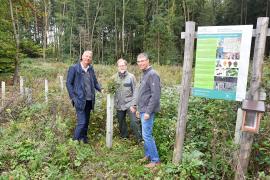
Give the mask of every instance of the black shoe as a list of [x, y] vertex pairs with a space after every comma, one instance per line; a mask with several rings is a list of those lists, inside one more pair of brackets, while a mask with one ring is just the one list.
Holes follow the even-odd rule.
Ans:
[[81, 141], [85, 144], [89, 144], [89, 140], [88, 139], [84, 139]]

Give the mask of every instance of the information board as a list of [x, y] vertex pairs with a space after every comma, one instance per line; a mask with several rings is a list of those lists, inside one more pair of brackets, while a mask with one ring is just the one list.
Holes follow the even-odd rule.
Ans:
[[198, 27], [196, 57], [195, 69], [194, 86], [192, 90], [192, 95], [197, 96], [217, 99], [221, 99], [241, 101], [245, 98], [248, 73], [250, 50], [253, 25], [238, 25], [236, 26], [216, 26]]

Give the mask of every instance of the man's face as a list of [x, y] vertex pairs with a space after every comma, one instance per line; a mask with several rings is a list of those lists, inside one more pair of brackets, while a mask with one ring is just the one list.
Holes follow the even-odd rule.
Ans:
[[124, 73], [127, 69], [127, 66], [124, 61], [119, 61], [118, 64], [118, 70], [120, 73]]
[[146, 58], [142, 56], [137, 58], [137, 63], [140, 69], [142, 70], [146, 70], [149, 66], [149, 59], [146, 59]]
[[84, 67], [85, 65], [85, 67], [92, 63], [92, 54], [89, 52], [85, 52], [82, 56], [82, 61], [81, 61]]

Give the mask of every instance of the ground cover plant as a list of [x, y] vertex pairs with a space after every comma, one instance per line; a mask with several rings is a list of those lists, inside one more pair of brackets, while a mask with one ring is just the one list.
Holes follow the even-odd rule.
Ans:
[[[35, 59], [26, 59], [22, 64], [21, 72], [26, 79], [26, 85], [34, 89], [32, 103], [27, 104], [22, 100], [12, 104], [1, 114], [0, 127], [0, 179], [111, 179], [115, 178], [126, 179], [150, 178], [173, 179], [234, 179], [234, 169], [233, 154], [236, 147], [233, 142], [236, 117], [236, 111], [240, 104], [236, 102], [219, 100], [212, 100], [195, 97], [190, 98], [184, 153], [182, 163], [177, 165], [171, 164], [175, 138], [175, 125], [177, 118], [177, 109], [179, 97], [179, 84], [181, 76], [181, 67], [160, 66], [154, 65], [161, 76], [162, 82], [161, 112], [157, 116], [154, 129], [154, 134], [162, 162], [161, 166], [150, 170], [145, 168], [137, 160], [143, 157], [143, 145], [136, 142], [132, 135], [128, 140], [119, 139], [117, 123], [115, 118], [114, 127], [113, 148], [109, 149], [105, 147], [106, 105], [106, 94], [98, 94], [95, 110], [92, 114], [89, 134], [90, 144], [85, 145], [71, 140], [73, 129], [76, 123], [74, 110], [71, 105], [66, 92], [61, 92], [57, 77], [61, 74], [65, 74], [68, 64], [36, 61]], [[269, 169], [270, 165], [269, 156], [269, 134], [270, 130], [269, 115], [266, 113], [262, 121], [260, 132], [255, 138], [248, 175], [248, 179], [269, 178]], [[105, 88], [111, 74], [116, 72], [116, 66], [95, 65], [96, 73]], [[49, 80], [49, 102], [45, 104], [44, 99], [43, 81], [45, 77]], [[135, 73], [138, 80], [140, 72], [133, 65], [129, 70]], [[266, 65], [266, 79], [269, 75], [269, 66]]]

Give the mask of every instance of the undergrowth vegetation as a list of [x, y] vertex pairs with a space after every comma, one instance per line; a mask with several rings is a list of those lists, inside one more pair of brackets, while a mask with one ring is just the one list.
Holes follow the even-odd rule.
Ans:
[[[57, 76], [65, 72], [68, 65], [44, 63], [27, 60], [22, 66], [22, 73], [27, 79], [27, 84], [34, 89], [32, 103], [26, 103], [22, 99], [12, 105], [1, 114], [0, 123], [0, 179], [112, 179], [116, 178], [125, 179], [152, 178], [159, 177], [163, 179], [234, 179], [234, 168], [233, 155], [237, 145], [233, 144], [237, 108], [241, 105], [237, 102], [190, 97], [183, 159], [181, 164], [176, 165], [172, 163], [179, 96], [179, 84], [175, 83], [180, 81], [180, 68], [162, 67], [156, 66], [157, 71], [161, 73], [162, 84], [161, 111], [155, 120], [154, 133], [162, 164], [158, 167], [150, 170], [145, 168], [137, 160], [143, 157], [143, 145], [137, 143], [132, 134], [128, 140], [120, 139], [116, 119], [114, 117], [114, 133], [112, 149], [108, 149], [105, 144], [106, 114], [106, 95], [98, 93], [95, 111], [91, 113], [91, 118], [89, 134], [90, 144], [81, 144], [71, 140], [76, 121], [75, 112], [69, 100], [67, 93], [60, 91]], [[250, 161], [249, 174], [248, 179], [261, 178], [269, 178], [270, 170], [270, 134], [270, 117], [266, 113], [261, 124], [260, 133], [256, 135]], [[95, 65], [95, 69], [101, 82], [105, 86], [110, 76], [116, 72], [116, 67]], [[46, 105], [43, 95], [42, 84], [45, 77], [49, 79], [49, 101]], [[140, 72], [131, 66], [130, 71], [135, 73], [138, 80]], [[270, 68], [266, 71], [270, 73]]]

